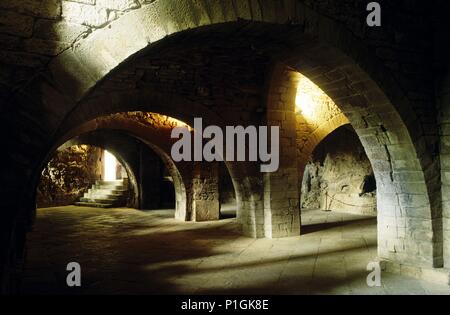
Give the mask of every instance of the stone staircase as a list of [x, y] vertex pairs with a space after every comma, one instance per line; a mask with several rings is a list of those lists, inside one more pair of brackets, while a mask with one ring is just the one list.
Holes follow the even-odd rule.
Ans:
[[104, 208], [119, 207], [124, 206], [126, 202], [126, 198], [128, 190], [128, 181], [126, 178], [125, 180], [105, 181], [101, 180], [97, 180], [95, 184], [89, 189], [87, 193], [84, 193], [84, 196], [79, 199], [81, 200], [74, 204], [78, 206], [91, 207]]

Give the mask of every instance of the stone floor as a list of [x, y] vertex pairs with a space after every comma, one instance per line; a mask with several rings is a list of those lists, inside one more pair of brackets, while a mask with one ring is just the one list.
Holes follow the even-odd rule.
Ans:
[[[34, 231], [29, 235], [28, 248], [28, 259], [22, 286], [22, 294], [177, 294], [410, 294], [450, 294], [450, 288], [398, 275], [382, 273], [382, 287], [369, 288], [366, 284], [366, 265], [376, 257], [376, 218], [330, 212], [314, 211], [305, 211], [303, 215], [303, 236], [276, 240], [247, 238], [240, 235], [235, 219], [225, 219], [220, 221], [205, 223], [178, 222], [172, 219], [173, 211], [167, 210], [143, 212], [131, 209], [99, 209], [70, 206], [57, 208], [39, 209]], [[67, 264], [73, 261], [80, 263], [82, 270], [82, 288], [68, 288], [65, 284]]]

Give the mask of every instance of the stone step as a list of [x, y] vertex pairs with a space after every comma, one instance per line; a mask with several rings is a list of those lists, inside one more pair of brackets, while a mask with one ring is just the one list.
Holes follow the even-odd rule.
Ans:
[[113, 207], [113, 204], [100, 203], [90, 202], [85, 202], [79, 201], [81, 202], [76, 202], [75, 205], [79, 206], [88, 207], [105, 208], [109, 208]]
[[75, 205], [82, 206], [87, 206], [107, 208], [109, 207], [120, 206], [124, 201], [124, 196], [128, 191], [128, 180], [121, 180], [111, 181], [97, 180], [87, 192], [80, 198], [79, 202], [76, 202]]
[[109, 194], [95, 193], [84, 193], [84, 194], [83, 198], [98, 199], [109, 199], [118, 200], [122, 198], [124, 196], [120, 195]]
[[122, 180], [104, 181], [106, 180], [96, 180], [95, 183], [99, 185], [123, 185], [124, 183], [124, 181]]
[[79, 201], [84, 202], [91, 202], [98, 203], [109, 204], [113, 204], [120, 200], [119, 199], [105, 198], [87, 198], [83, 197], [79, 199], [81, 200]]
[[105, 185], [100, 185], [96, 184], [92, 186], [95, 190], [96, 189], [102, 190], [100, 189], [107, 190], [120, 190], [124, 191], [128, 188], [122, 185], [109, 185], [111, 186]]
[[102, 189], [92, 188], [88, 190], [88, 193], [96, 193], [108, 195], [123, 195], [123, 194], [128, 191], [124, 189]]
[[115, 181], [110, 181], [97, 180], [96, 179], [95, 186], [104, 187], [123, 187], [124, 189], [128, 188], [128, 181], [119, 180]]
[[88, 190], [87, 194], [94, 194], [103, 195], [122, 196], [127, 191], [125, 190], [118, 190], [102, 189], [98, 189], [92, 188]]

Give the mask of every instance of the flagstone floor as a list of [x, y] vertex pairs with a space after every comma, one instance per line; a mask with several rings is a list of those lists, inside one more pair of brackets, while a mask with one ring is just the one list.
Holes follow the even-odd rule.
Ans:
[[[369, 288], [366, 283], [366, 265], [376, 258], [376, 218], [316, 210], [303, 212], [302, 236], [279, 239], [253, 239], [240, 236], [239, 227], [234, 218], [205, 223], [180, 222], [173, 219], [173, 210], [141, 211], [126, 208], [114, 209], [101, 209], [69, 206], [55, 208], [39, 209], [34, 229], [28, 236], [28, 257], [21, 287], [21, 294], [255, 294], [450, 294], [450, 287], [435, 284], [394, 274], [382, 273], [382, 287]], [[66, 285], [66, 267], [69, 262], [78, 262], [81, 267], [81, 288], [71, 288]]]

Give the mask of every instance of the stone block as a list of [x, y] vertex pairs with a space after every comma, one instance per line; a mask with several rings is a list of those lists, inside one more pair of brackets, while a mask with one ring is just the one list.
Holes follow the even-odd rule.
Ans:
[[218, 200], [194, 200], [193, 203], [193, 220], [197, 222], [207, 221], [218, 220], [220, 215], [220, 205]]
[[30, 67], [34, 68], [35, 67], [41, 67], [47, 64], [49, 60], [49, 57], [28, 53], [5, 51], [0, 50], [0, 60], [4, 63], [21, 66]]
[[13, 35], [21, 37], [31, 37], [33, 32], [34, 18], [29, 16], [18, 14], [14, 12], [8, 11], [0, 10], [0, 33], [4, 33]]
[[139, 2], [136, 0], [113, 0], [115, 1], [107, 0], [96, 0], [96, 5], [99, 7], [108, 8], [106, 9], [121, 11], [125, 11], [139, 8], [140, 6]]
[[393, 175], [394, 181], [399, 182], [424, 182], [424, 177], [422, 172], [418, 171], [404, 171], [402, 172], [394, 172]]
[[426, 194], [398, 194], [400, 205], [404, 208], [409, 207], [413, 207], [417, 208], [421, 207], [425, 207], [429, 205], [429, 200]]
[[98, 28], [104, 26], [116, 17], [105, 8], [98, 7], [72, 2], [63, 1], [62, 5], [62, 16], [69, 22], [85, 25]]
[[69, 43], [57, 41], [49, 40], [45, 40], [33, 38], [24, 41], [24, 45], [25, 51], [33, 53], [51, 56], [54, 56], [61, 53], [64, 50], [71, 46]]
[[450, 270], [442, 268], [435, 268], [431, 269], [427, 268], [422, 268], [421, 279], [435, 283], [446, 285], [450, 285]]
[[450, 170], [450, 155], [444, 154], [442, 155], [441, 156], [441, 167], [446, 170]]
[[89, 27], [83, 25], [61, 21], [57, 21], [42, 19], [40, 19], [35, 22], [33, 37], [41, 39], [58, 41], [62, 41], [70, 43], [74, 42], [78, 37], [84, 33], [88, 32]]
[[67, 0], [65, 1], [73, 2], [82, 3], [84, 4], [95, 5], [96, 1], [97, 0]]
[[61, 13], [61, 0], [43, 0], [39, 1], [35, 0], [2, 0], [0, 3], [0, 9], [7, 9], [11, 10], [28, 15], [50, 19], [56, 19], [60, 17]]

